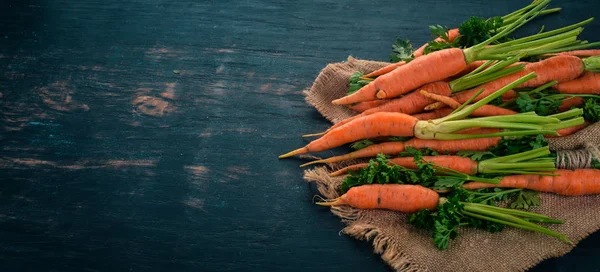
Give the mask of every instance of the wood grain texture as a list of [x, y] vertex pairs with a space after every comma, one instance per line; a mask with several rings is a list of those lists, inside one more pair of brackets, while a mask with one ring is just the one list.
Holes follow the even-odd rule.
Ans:
[[[0, 262], [0, 270], [146, 271], [151, 270], [190, 271], [300, 271], [384, 271], [388, 269], [367, 243], [337, 235], [342, 225], [328, 210], [315, 207], [310, 200], [316, 191], [304, 182], [298, 160], [277, 161], [277, 154], [305, 145], [299, 134], [324, 130], [329, 124], [304, 102], [301, 91], [309, 86], [325, 64], [345, 60], [349, 55], [362, 59], [385, 60], [396, 35], [420, 45], [430, 39], [426, 26], [433, 24], [455, 26], [473, 14], [487, 17], [505, 14], [524, 5], [525, 1], [379, 1], [285, 1], [263, 0], [233, 1], [135, 1], [11, 0], [0, 3]], [[600, 234], [593, 234], [567, 256], [543, 262], [532, 271], [593, 271], [600, 265]], [[600, 5], [597, 1], [554, 1], [552, 5], [565, 8], [562, 14], [542, 19], [548, 30], [597, 15]], [[598, 21], [589, 25], [581, 37], [593, 41], [600, 36]], [[533, 33], [537, 29], [525, 27], [520, 33]]]

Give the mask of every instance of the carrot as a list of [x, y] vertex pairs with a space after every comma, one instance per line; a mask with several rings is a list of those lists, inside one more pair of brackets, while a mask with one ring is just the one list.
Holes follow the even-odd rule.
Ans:
[[[302, 167], [314, 164], [323, 163], [331, 163], [354, 159], [373, 157], [380, 153], [383, 153], [389, 155], [395, 155], [406, 150], [407, 147], [411, 147], [416, 149], [429, 148], [435, 151], [453, 153], [464, 150], [481, 151], [485, 151], [499, 143], [502, 137], [491, 137], [489, 138], [454, 140], [426, 140], [415, 138], [409, 140], [405, 142], [386, 142], [369, 146], [347, 154], [336, 156], [325, 159], [317, 160], [306, 163], [300, 166]], [[474, 133], [490, 133], [497, 132], [497, 129], [478, 129], [471, 132]]]
[[508, 83], [513, 81], [517, 78], [529, 73], [534, 72], [539, 76], [516, 87], [522, 88], [527, 87], [536, 87], [552, 81], [564, 82], [572, 80], [580, 76], [586, 68], [582, 60], [573, 56], [563, 55], [565, 56], [558, 56], [546, 59], [539, 62], [527, 63], [524, 70], [509, 75], [486, 83], [466, 91], [456, 93], [452, 97], [459, 102], [463, 103], [473, 96], [480, 90], [484, 88], [484, 91], [472, 101], [477, 101], [494, 92]]
[[[474, 175], [478, 173], [478, 166], [477, 162], [465, 157], [457, 156], [439, 155], [441, 156], [423, 156], [422, 159], [426, 162], [430, 162], [440, 166], [455, 170], [459, 172], [464, 173], [470, 175]], [[417, 169], [417, 166], [415, 162], [413, 157], [401, 157], [399, 158], [395, 158], [389, 159], [390, 165], [395, 164], [407, 168], [413, 169]], [[362, 168], [366, 168], [368, 165], [368, 163], [362, 163], [360, 164], [351, 165], [336, 171], [329, 174], [331, 176], [338, 176], [346, 173], [350, 170], [356, 170]]]
[[521, 188], [544, 192], [554, 193], [562, 195], [573, 196], [593, 194], [600, 194], [600, 170], [594, 169], [587, 169], [565, 170], [560, 169], [553, 173], [560, 176], [525, 175], [520, 175], [506, 176], [502, 178], [499, 184], [494, 184], [478, 182], [464, 183], [463, 188], [470, 190], [474, 190], [484, 188], [496, 187], [505, 188]]
[[[491, 105], [484, 105], [474, 111], [471, 115], [474, 116], [491, 116], [508, 115], [517, 114], [517, 112], [510, 110]], [[427, 97], [443, 103], [449, 106], [454, 109], [458, 108], [462, 105], [460, 103], [449, 97], [445, 96], [441, 96], [434, 94], [429, 93], [421, 89], [420, 93]]]
[[478, 68], [482, 65], [486, 63], [488, 61], [482, 60], [478, 61], [475, 61], [467, 65], [467, 66], [464, 70], [453, 76], [454, 77], [460, 77], [468, 74], [472, 72]]
[[581, 57], [587, 57], [596, 56], [600, 55], [600, 49], [588, 49], [586, 50], [578, 50], [568, 51], [556, 53], [546, 54], [542, 56], [544, 57], [548, 57], [560, 55], [567, 55]]
[[544, 137], [551, 138], [562, 137], [566, 136], [571, 135], [583, 129], [591, 124], [591, 122], [587, 121], [583, 122], [585, 123], [579, 125], [567, 128], [561, 129], [556, 131], [556, 132], [561, 135], [559, 136], [548, 135]]
[[562, 100], [561, 104], [558, 109], [561, 112], [568, 110], [573, 107], [581, 105], [584, 103], [584, 99], [581, 97], [573, 97], [568, 99]]
[[600, 94], [600, 75], [596, 73], [592, 72], [585, 72], [581, 77], [565, 82], [558, 84], [552, 87], [557, 90], [561, 93], [568, 94]]
[[329, 206], [348, 205], [355, 208], [362, 209], [384, 209], [409, 213], [416, 212], [425, 209], [434, 209], [438, 206], [439, 196], [435, 191], [419, 185], [389, 184], [384, 185], [380, 184], [369, 184], [350, 188], [345, 194], [331, 201], [325, 202], [317, 202], [316, 204], [323, 206]]
[[449, 108], [445, 108], [437, 109], [433, 111], [416, 114], [412, 115], [419, 120], [428, 120], [435, 119], [447, 116], [448, 115], [453, 112], [453, 109]]
[[377, 100], [373, 101], [361, 102], [356, 104], [346, 105], [349, 108], [355, 111], [359, 112], [363, 112], [369, 109], [377, 107], [389, 102], [389, 100]]

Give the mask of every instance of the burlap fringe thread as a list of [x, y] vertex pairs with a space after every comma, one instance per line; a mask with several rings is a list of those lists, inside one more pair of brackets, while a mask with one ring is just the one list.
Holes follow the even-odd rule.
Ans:
[[[506, 229], [498, 234], [492, 234], [479, 230], [467, 228], [461, 230], [460, 236], [452, 242], [451, 248], [447, 251], [437, 250], [433, 245], [429, 234], [420, 230], [416, 230], [406, 223], [405, 215], [396, 212], [376, 210], [360, 210], [341, 205], [330, 210], [347, 225], [341, 232], [357, 239], [371, 241], [375, 253], [380, 254], [382, 259], [396, 271], [523, 271], [529, 269], [545, 259], [562, 256], [574, 248], [553, 238], [534, 233], [512, 228]], [[367, 73], [383, 66], [387, 63], [353, 59], [349, 57], [347, 62], [329, 64], [320, 73], [311, 88], [305, 91], [306, 101], [313, 106], [329, 121], [335, 123], [357, 113], [342, 106], [331, 105], [331, 101], [344, 95], [348, 77], [355, 71]], [[600, 196], [565, 197], [551, 194], [541, 194], [543, 206], [531, 210], [565, 220], [565, 224], [550, 227], [564, 234], [576, 243], [600, 228]], [[552, 150], [559, 150], [558, 154], [559, 164], [564, 168], [589, 166], [592, 156], [600, 153], [597, 149], [580, 151], [573, 151], [589, 144], [596, 146], [600, 144], [600, 124], [594, 124], [583, 130], [567, 137], [548, 139]], [[304, 172], [304, 179], [317, 185], [318, 192], [323, 196], [331, 199], [339, 196], [338, 188], [344, 177], [329, 177], [327, 167], [317, 167]], [[328, 164], [329, 169], [338, 169], [350, 163], [346, 162], [342, 164]]]

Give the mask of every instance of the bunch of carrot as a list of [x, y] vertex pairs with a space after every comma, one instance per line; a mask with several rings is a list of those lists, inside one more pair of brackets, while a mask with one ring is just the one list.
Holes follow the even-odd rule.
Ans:
[[[486, 39], [476, 44], [460, 44], [461, 39], [470, 41], [463, 26], [441, 33], [441, 37], [408, 54], [403, 53], [402, 60], [365, 75], [354, 74], [350, 93], [331, 102], [337, 105], [345, 105], [360, 112], [354, 116], [341, 121], [322, 133], [304, 135], [309, 137], [320, 136], [305, 146], [280, 156], [284, 158], [311, 152], [321, 152], [362, 140], [369, 140], [370, 145], [350, 153], [305, 163], [301, 166], [371, 157], [370, 163], [356, 164], [331, 172], [330, 176], [343, 176], [359, 179], [356, 173], [362, 173], [364, 180], [352, 185], [348, 191], [337, 199], [317, 203], [324, 206], [348, 205], [360, 209], [387, 209], [410, 213], [441, 208], [448, 201], [438, 193], [479, 190], [487, 188], [517, 188], [571, 196], [600, 193], [600, 169], [557, 170], [550, 151], [545, 147], [498, 155], [489, 150], [510, 149], [511, 141], [532, 142], [539, 137], [562, 137], [575, 133], [600, 119], [600, 49], [589, 49], [599, 44], [576, 39], [585, 24], [592, 22], [593, 18], [568, 26], [521, 38], [505, 39], [515, 30], [538, 16], [553, 13], [561, 9], [546, 9], [550, 0], [535, 0], [529, 5], [505, 16], [486, 20], [495, 27], [480, 35]], [[558, 223], [541, 215], [507, 209], [483, 207], [467, 201], [454, 203], [460, 207], [460, 215], [540, 232], [568, 241], [565, 237], [531, 222]], [[426, 167], [436, 173], [421, 183], [396, 180], [391, 182], [389, 177], [408, 178], [403, 174]], [[376, 156], [393, 157], [412, 148], [433, 150], [436, 155], [430, 156], [401, 157], [375, 161]], [[387, 164], [391, 173], [376, 174]], [[455, 153], [479, 155], [466, 158]], [[439, 176], [450, 177], [441, 183]], [[401, 136], [401, 141], [388, 141]]]

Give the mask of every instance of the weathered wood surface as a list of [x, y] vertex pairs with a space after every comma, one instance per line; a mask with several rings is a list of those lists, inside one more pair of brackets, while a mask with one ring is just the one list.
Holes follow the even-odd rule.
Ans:
[[[326, 64], [344, 60], [349, 56], [384, 61], [396, 36], [406, 37], [418, 46], [430, 38], [426, 27], [431, 24], [454, 26], [472, 15], [489, 16], [504, 14], [524, 5], [525, 1], [295, 1], [250, 0], [246, 1], [66, 1], [12, 1], [0, 2], [0, 270], [183, 271], [287, 271], [298, 270], [325, 271], [384, 271], [388, 269], [367, 243], [337, 235], [343, 224], [326, 210], [315, 207], [310, 200], [316, 191], [304, 182], [298, 160], [278, 161], [276, 156], [306, 143], [298, 135], [323, 130], [329, 124], [305, 103], [301, 94]], [[535, 271], [595, 270], [600, 264], [600, 234], [593, 234], [567, 256], [543, 262]], [[543, 19], [548, 29], [598, 15], [600, 2], [592, 1], [553, 1], [553, 5], [565, 8], [561, 14]], [[600, 35], [596, 21], [588, 26], [583, 38], [597, 41]], [[526, 27], [523, 32], [537, 31]]]

